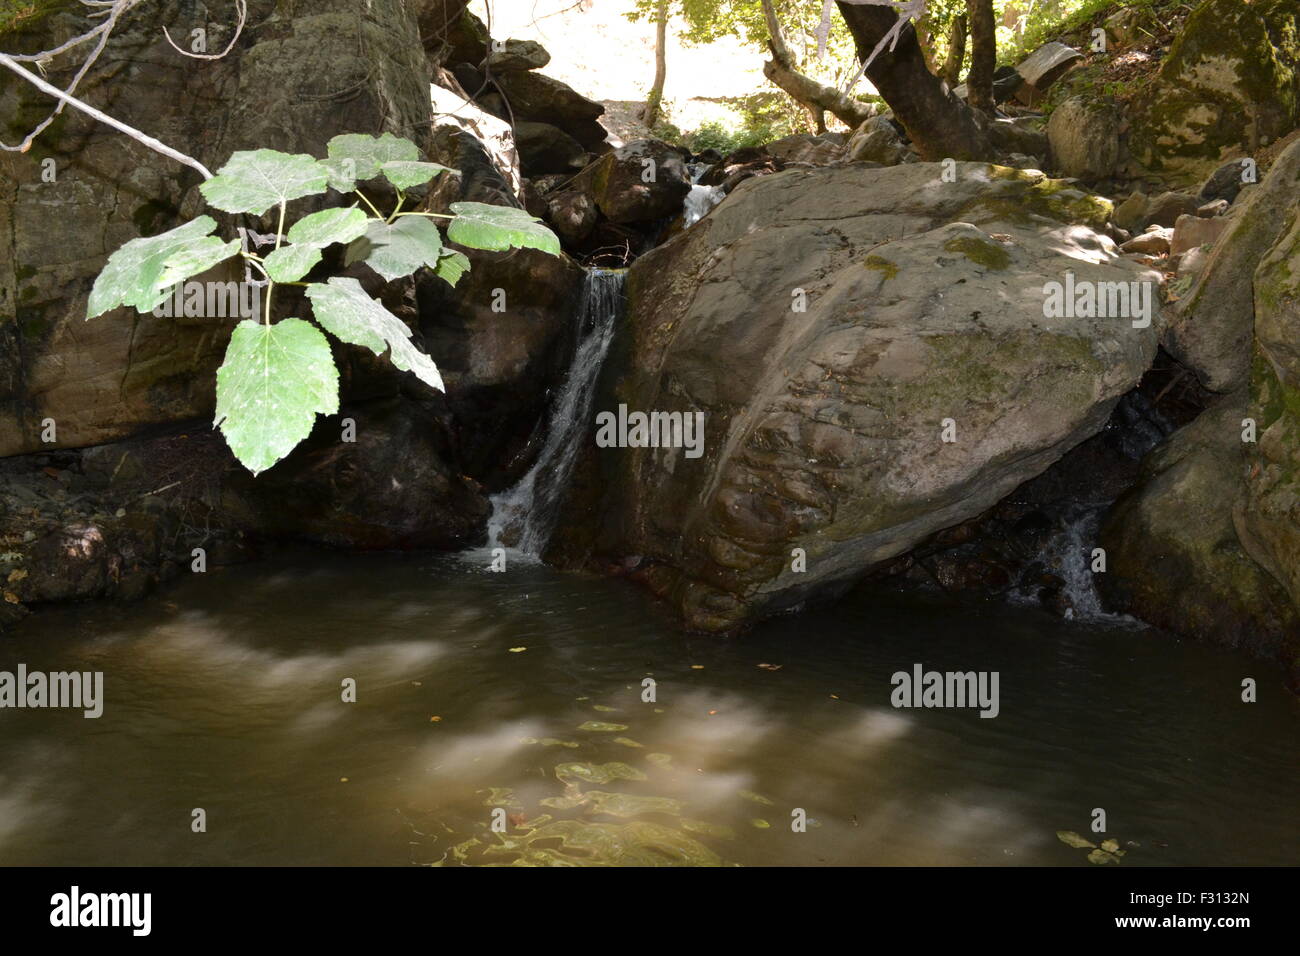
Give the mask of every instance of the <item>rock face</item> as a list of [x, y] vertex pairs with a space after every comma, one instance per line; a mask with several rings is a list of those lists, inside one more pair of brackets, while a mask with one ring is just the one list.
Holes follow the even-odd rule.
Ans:
[[1233, 521], [1234, 504], [1242, 503], [1247, 445], [1241, 441], [1241, 422], [1248, 410], [1244, 392], [1223, 398], [1144, 460], [1142, 480], [1110, 511], [1099, 537], [1108, 557], [1107, 572], [1094, 576], [1109, 604], [1161, 628], [1275, 659], [1296, 659], [1300, 652], [1300, 619], [1277, 580], [1252, 560], [1240, 543]]
[[1109, 177], [1116, 169], [1120, 156], [1120, 112], [1113, 103], [1093, 102], [1077, 96], [1066, 100], [1054, 110], [1048, 122], [1047, 131], [1051, 154], [1060, 175], [1088, 180], [1099, 180]]
[[1258, 429], [1258, 441], [1249, 445], [1245, 505], [1235, 516], [1238, 530], [1246, 550], [1284, 585], [1294, 605], [1300, 609], [1300, 267], [1300, 224], [1295, 215], [1295, 204], [1300, 192], [1292, 192], [1291, 211], [1286, 229], [1262, 260], [1254, 275], [1255, 311], [1255, 350], [1250, 382], [1250, 414]]
[[1101, 427], [1117, 399], [1135, 384], [1155, 354], [1158, 322], [1136, 329], [1128, 318], [1062, 318], [1045, 307], [1046, 284], [1072, 281], [1147, 282], [1154, 297], [1159, 276], [1118, 257], [1112, 241], [1095, 232], [1110, 214], [1110, 204], [1020, 170], [959, 163], [957, 183], [944, 183], [941, 164], [910, 164], [883, 169], [852, 166], [777, 174], [747, 181], [693, 229], [638, 261], [629, 275], [627, 331], [615, 346], [599, 408], [704, 414], [703, 456], [689, 459], [680, 448], [591, 449], [554, 555], [565, 560], [643, 558], [641, 575], [678, 608], [690, 626], [715, 632], [838, 589], [932, 534], [979, 514]]
[[1157, 80], [1135, 107], [1129, 144], [1131, 152], [1140, 165], [1169, 182], [1196, 184], [1228, 158], [1251, 153], [1293, 129], [1300, 117], [1300, 8], [1293, 0], [1204, 0], [1189, 17], [1182, 32], [1162, 64]]
[[1185, 365], [1193, 369], [1206, 387], [1222, 393], [1245, 386], [1251, 369], [1252, 317], [1255, 313], [1256, 302], [1251, 283], [1244, 278], [1252, 275], [1270, 246], [1274, 244], [1300, 193], [1300, 145], [1292, 145], [1276, 160], [1263, 181], [1239, 199], [1224, 234], [1218, 239], [1193, 287], [1178, 302], [1163, 341], [1165, 348]]
[[1292, 686], [1300, 689], [1300, 430], [1300, 286], [1296, 264], [1300, 259], [1300, 233], [1294, 212], [1300, 193], [1300, 144], [1293, 144], [1276, 160], [1266, 179], [1239, 200], [1193, 287], [1180, 302], [1165, 336], [1167, 349], [1182, 359], [1210, 387], [1230, 393], [1143, 463], [1148, 477], [1110, 514], [1103, 532], [1115, 558], [1103, 584], [1113, 601], [1152, 622], [1175, 631], [1277, 658], [1289, 669]]

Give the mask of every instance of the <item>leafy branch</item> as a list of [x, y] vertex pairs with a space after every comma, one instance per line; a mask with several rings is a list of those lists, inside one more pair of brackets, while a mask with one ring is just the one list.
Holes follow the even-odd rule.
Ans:
[[[274, 465], [309, 435], [317, 414], [330, 415], [339, 411], [338, 374], [324, 330], [342, 342], [365, 347], [438, 390], [445, 388], [434, 361], [411, 342], [412, 330], [365, 292], [357, 279], [335, 276], [323, 281], [303, 281], [333, 245], [344, 246], [345, 264], [364, 263], [387, 282], [428, 269], [453, 287], [471, 267], [465, 254], [446, 247], [435, 220], [446, 219], [446, 240], [485, 251], [530, 247], [559, 256], [560, 242], [549, 229], [522, 209], [469, 202], [452, 203], [450, 215], [403, 210], [409, 191], [450, 170], [438, 164], [422, 161], [415, 143], [386, 133], [379, 137], [349, 133], [330, 140], [325, 159], [264, 149], [238, 152], [199, 188], [209, 206], [227, 213], [261, 216], [276, 209], [274, 247], [264, 258], [239, 239], [225, 240], [213, 234], [217, 223], [207, 214], [157, 236], [131, 240], [112, 254], [93, 286], [87, 307], [87, 320], [124, 305], [145, 312], [158, 308], [179, 284], [237, 256], [265, 278], [263, 320], [246, 319], [235, 328], [217, 379], [216, 421], [235, 456], [255, 475]], [[272, 322], [274, 290], [277, 285], [303, 286], [317, 324], [293, 316]], [[293, 201], [332, 190], [360, 200], [347, 208], [330, 208], [304, 216], [285, 231], [288, 207]], [[396, 190], [397, 204], [386, 217], [358, 188], [359, 182], [384, 179]]]

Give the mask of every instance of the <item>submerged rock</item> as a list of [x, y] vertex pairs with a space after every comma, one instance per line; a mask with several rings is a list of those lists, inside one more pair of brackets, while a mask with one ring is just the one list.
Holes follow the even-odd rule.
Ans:
[[1111, 213], [1109, 203], [1033, 174], [968, 162], [958, 165], [957, 183], [945, 182], [939, 164], [910, 164], [883, 169], [852, 166], [778, 174], [748, 181], [689, 232], [638, 260], [629, 274], [627, 330], [614, 348], [602, 405], [661, 412], [704, 412], [704, 457], [688, 460], [679, 448], [593, 449], [554, 554], [572, 562], [592, 553], [612, 562], [629, 553], [647, 558], [637, 575], [672, 601], [691, 627], [718, 631], [842, 588], [937, 531], [976, 516], [1103, 426], [1115, 402], [1136, 383], [1155, 355], [1158, 321], [1137, 329], [1129, 317], [1060, 317], [1044, 304], [1050, 282], [1137, 282], [1156, 294], [1160, 276], [1119, 257], [1112, 241], [1097, 232]]

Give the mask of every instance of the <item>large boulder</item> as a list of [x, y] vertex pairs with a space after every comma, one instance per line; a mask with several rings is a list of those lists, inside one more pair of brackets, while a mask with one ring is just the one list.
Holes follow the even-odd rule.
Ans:
[[722, 630], [842, 588], [935, 532], [975, 517], [1102, 427], [1116, 401], [1137, 382], [1155, 355], [1159, 321], [1059, 316], [1046, 299], [1069, 282], [1139, 283], [1158, 301], [1160, 276], [1120, 257], [1101, 229], [1111, 205], [1036, 174], [973, 163], [958, 164], [956, 182], [945, 181], [944, 165], [917, 163], [885, 168], [850, 166], [786, 172], [746, 181], [706, 219], [634, 263], [627, 282], [627, 326], [614, 345], [596, 410], [703, 414], [703, 454], [692, 458], [679, 448], [590, 448], [551, 556], [566, 562], [628, 562], [697, 629]]
[[1187, 19], [1183, 31], [1169, 51], [1154, 82], [1135, 105], [1129, 142], [1130, 151], [1140, 166], [1169, 182], [1196, 184], [1228, 158], [1252, 153], [1294, 129], [1300, 119], [1300, 8], [1293, 0], [1204, 0]]
[[1098, 180], [1110, 177], [1116, 170], [1120, 156], [1120, 112], [1113, 103], [1092, 101], [1076, 95], [1066, 100], [1054, 110], [1048, 122], [1047, 133], [1051, 154], [1057, 170], [1061, 175], [1089, 180]]

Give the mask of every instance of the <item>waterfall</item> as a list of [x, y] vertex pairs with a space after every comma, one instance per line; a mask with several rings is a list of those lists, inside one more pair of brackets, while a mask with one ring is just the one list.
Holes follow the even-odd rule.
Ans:
[[713, 167], [709, 164], [697, 163], [688, 163], [687, 168], [692, 184], [689, 192], [684, 199], [684, 227], [688, 228], [704, 216], [726, 196], [720, 186], [707, 186], [699, 184], [699, 180]]
[[571, 366], [552, 407], [546, 440], [533, 466], [515, 486], [492, 497], [493, 512], [488, 525], [489, 547], [511, 546], [528, 555], [539, 556], [551, 535], [567, 484], [583, 444], [582, 433], [589, 425], [598, 375], [613, 338], [617, 318], [621, 311], [624, 270], [590, 269], [587, 274], [578, 315], [579, 339]]

